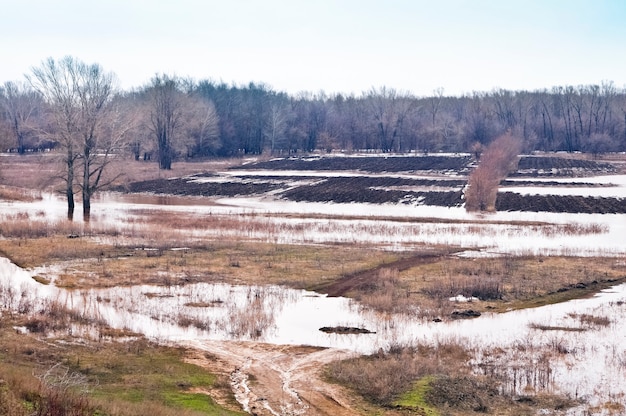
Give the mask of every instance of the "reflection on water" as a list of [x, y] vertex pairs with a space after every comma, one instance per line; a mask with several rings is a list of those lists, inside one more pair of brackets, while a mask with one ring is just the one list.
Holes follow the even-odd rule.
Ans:
[[192, 205], [205, 206], [212, 206], [216, 205], [215, 201], [208, 198], [187, 196], [189, 197], [170, 195], [144, 194], [128, 194], [112, 192], [104, 192], [97, 195], [94, 199], [94, 203], [119, 204], [158, 205], [156, 206], [188, 206]]
[[[235, 286], [222, 283], [205, 283], [165, 287], [147, 285], [87, 290], [66, 290], [37, 284], [30, 274], [0, 257], [0, 304], [5, 309], [40, 310], [53, 300], [75, 311], [87, 321], [102, 320], [112, 327], [134, 331], [158, 342], [174, 342], [212, 340], [256, 341], [277, 344], [309, 345], [347, 349], [367, 354], [399, 344], [457, 341], [476, 352], [475, 366], [477, 370], [491, 376], [509, 380], [508, 391], [521, 393], [528, 387], [542, 391], [558, 391], [594, 402], [606, 398], [607, 393], [623, 401], [626, 386], [626, 285], [619, 285], [592, 298], [501, 314], [486, 314], [476, 319], [445, 322], [433, 322], [402, 315], [380, 315], [344, 298], [331, 298], [311, 292], [274, 286]], [[376, 333], [368, 334], [329, 334], [318, 330], [325, 326], [344, 326], [365, 328]], [[587, 325], [580, 319], [580, 315], [605, 317], [609, 324], [599, 326]], [[577, 331], [537, 329], [542, 327], [565, 328], [581, 328]]]
[[[394, 250], [410, 250], [417, 245], [428, 244], [452, 245], [468, 248], [481, 248], [490, 253], [508, 253], [518, 255], [546, 255], [617, 256], [626, 254], [626, 245], [622, 243], [626, 228], [626, 214], [567, 214], [504, 212], [483, 216], [468, 213], [462, 208], [447, 208], [422, 206], [354, 204], [299, 203], [265, 198], [211, 198], [103, 193], [93, 202], [91, 226], [118, 230], [123, 236], [126, 231], [129, 235], [153, 224], [144, 222], [146, 216], [164, 211], [189, 217], [189, 223], [199, 220], [201, 225], [185, 232], [186, 238], [209, 239], [243, 238], [266, 242], [285, 244], [334, 244], [338, 243], [378, 245]], [[0, 201], [0, 215], [9, 216], [24, 212], [27, 217], [50, 222], [66, 220], [66, 203], [56, 195], [43, 194], [43, 199], [32, 203]], [[422, 219], [426, 218], [441, 218], [441, 222]], [[403, 218], [398, 222], [395, 217]]]

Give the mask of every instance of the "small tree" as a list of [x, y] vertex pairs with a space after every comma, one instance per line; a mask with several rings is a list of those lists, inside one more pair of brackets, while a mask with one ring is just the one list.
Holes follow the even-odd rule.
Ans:
[[508, 133], [494, 140], [482, 153], [479, 164], [470, 175], [468, 181], [468, 188], [465, 194], [466, 201], [465, 206], [467, 211], [494, 211], [497, 195], [499, 183], [512, 171], [516, 169], [519, 153], [521, 149], [521, 141]]

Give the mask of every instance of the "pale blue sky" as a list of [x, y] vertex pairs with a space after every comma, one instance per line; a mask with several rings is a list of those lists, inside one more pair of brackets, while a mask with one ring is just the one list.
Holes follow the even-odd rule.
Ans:
[[107, 70], [115, 72], [125, 89], [144, 84], [157, 72], [241, 84], [252, 81], [265, 83], [276, 90], [295, 94], [301, 91], [358, 94], [373, 87], [385, 86], [419, 95], [429, 95], [440, 86], [446, 94], [460, 94], [497, 88], [534, 90], [559, 85], [591, 84], [611, 80], [619, 87], [626, 87], [626, 0], [220, 0], [105, 0], [0, 0], [0, 82], [19, 79], [48, 57], [60, 58], [69, 54], [89, 63], [97, 62]]

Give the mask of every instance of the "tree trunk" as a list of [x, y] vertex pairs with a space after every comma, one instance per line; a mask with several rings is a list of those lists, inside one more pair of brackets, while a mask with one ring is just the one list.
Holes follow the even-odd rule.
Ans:
[[67, 170], [66, 195], [68, 207], [67, 217], [69, 221], [73, 221], [74, 211], [75, 207], [73, 186], [74, 172], [74, 156], [71, 147], [69, 147], [68, 150], [66, 165], [67, 163]]
[[171, 170], [172, 157], [170, 152], [169, 149], [166, 149], [161, 152], [159, 156], [159, 165], [160, 169], [165, 170]]
[[90, 197], [91, 195], [87, 192], [83, 191], [83, 220], [86, 224], [90, 222]]
[[68, 205], [67, 218], [69, 221], [73, 221], [73, 217], [75, 208], [74, 195], [72, 190], [70, 186], [66, 191], [67, 201]]
[[86, 146], [83, 152], [84, 159], [83, 160], [83, 177], [82, 192], [83, 214], [83, 221], [87, 224], [90, 220], [90, 201], [92, 192], [91, 183], [90, 173], [91, 169], [90, 158], [90, 148]]

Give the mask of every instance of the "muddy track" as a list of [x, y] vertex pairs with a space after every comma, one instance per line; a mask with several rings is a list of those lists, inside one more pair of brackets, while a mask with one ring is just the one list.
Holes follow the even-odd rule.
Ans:
[[324, 366], [330, 362], [351, 357], [354, 353], [340, 350], [300, 346], [286, 346], [257, 343], [208, 341], [190, 342], [187, 346], [198, 353], [189, 360], [214, 372], [220, 372], [229, 376], [233, 392], [242, 409], [249, 414], [263, 416], [269, 415], [274, 416], [291, 415], [348, 416], [361, 414], [355, 408], [351, 398], [340, 386], [327, 383], [323, 380], [322, 371]]
[[453, 248], [443, 250], [422, 252], [409, 257], [400, 259], [396, 261], [380, 265], [374, 268], [345, 275], [331, 283], [314, 289], [315, 291], [326, 294], [330, 296], [344, 296], [354, 290], [371, 286], [371, 282], [378, 278], [380, 271], [384, 269], [395, 269], [401, 272], [416, 266], [432, 263], [437, 261], [445, 257], [461, 250]]

